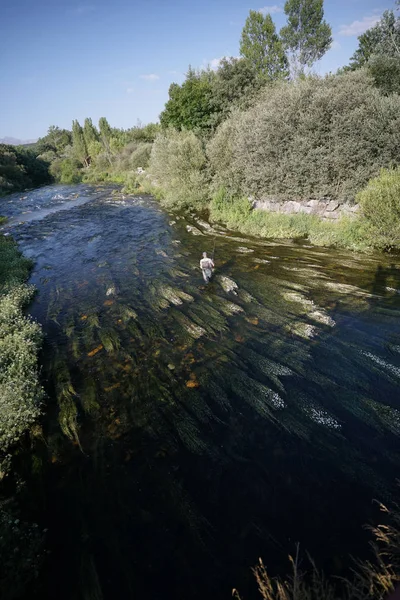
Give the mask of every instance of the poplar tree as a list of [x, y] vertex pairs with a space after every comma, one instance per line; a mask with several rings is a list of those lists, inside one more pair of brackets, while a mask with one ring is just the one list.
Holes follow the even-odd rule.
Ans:
[[99, 120], [100, 139], [105, 151], [105, 153], [110, 165], [112, 164], [111, 155], [110, 141], [112, 136], [112, 131], [110, 125], [105, 117], [101, 117]]
[[286, 50], [290, 54], [291, 70], [291, 75], [294, 76], [304, 73], [306, 67], [310, 67], [325, 54], [332, 44], [332, 34], [331, 27], [324, 19], [323, 0], [287, 0], [284, 7], [284, 11], [288, 18], [288, 24], [281, 29], [280, 34]]
[[72, 132], [73, 150], [77, 160], [82, 163], [84, 167], [89, 167], [89, 159], [87, 147], [84, 136], [83, 130], [81, 126], [77, 120], [74, 120], [72, 124]]
[[86, 118], [84, 122], [83, 133], [85, 141], [87, 148], [89, 148], [92, 143], [98, 141], [99, 141], [99, 134], [96, 128], [93, 124], [91, 118]]
[[240, 44], [240, 55], [245, 58], [254, 69], [258, 77], [267, 81], [271, 81], [288, 76], [288, 62], [283, 45], [276, 31], [274, 23], [270, 14], [264, 15], [257, 11], [250, 10], [249, 16], [247, 18], [242, 32]]

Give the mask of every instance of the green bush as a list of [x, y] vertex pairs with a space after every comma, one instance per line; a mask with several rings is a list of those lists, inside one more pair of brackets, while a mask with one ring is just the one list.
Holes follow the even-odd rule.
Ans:
[[152, 143], [142, 143], [133, 151], [130, 157], [130, 167], [135, 170], [139, 167], [146, 168], [149, 162], [152, 148]]
[[36, 186], [42, 185], [51, 181], [51, 179], [48, 168], [48, 163], [36, 157], [32, 151], [26, 148], [0, 144], [0, 194], [17, 191]]
[[74, 184], [78, 183], [82, 181], [82, 172], [80, 163], [76, 159], [70, 158], [66, 158], [61, 162], [60, 169], [60, 182], [66, 184]]
[[369, 182], [365, 189], [358, 194], [357, 199], [360, 203], [363, 215], [372, 228], [372, 235], [375, 240], [375, 246], [383, 248], [400, 247], [400, 168], [395, 169], [382, 169], [380, 175]]
[[23, 284], [28, 275], [31, 263], [21, 255], [15, 243], [10, 239], [0, 236], [0, 463], [2, 464], [11, 447], [36, 420], [40, 413], [40, 407], [44, 392], [38, 382], [37, 363], [37, 353], [42, 339], [40, 326], [23, 315], [23, 308], [32, 298], [33, 288]]
[[152, 149], [149, 168], [152, 175], [164, 191], [164, 204], [172, 207], [189, 207], [199, 209], [205, 205], [208, 195], [208, 183], [205, 170], [206, 164], [206, 158], [202, 143], [193, 132], [185, 131], [180, 132], [171, 129], [157, 136]]
[[400, 95], [384, 96], [374, 85], [373, 79], [366, 71], [360, 70], [336, 76], [306, 78], [299, 81], [274, 85], [264, 89], [258, 103], [244, 113], [237, 113], [221, 126], [207, 148], [215, 187], [222, 185], [232, 189], [238, 195], [269, 195], [284, 199], [295, 199], [329, 197], [344, 200], [352, 200], [370, 178], [378, 174], [381, 168], [400, 163], [400, 147], [398, 143], [398, 132], [400, 128]]
[[15, 287], [5, 295], [0, 296], [0, 454], [8, 452], [11, 446], [17, 442], [25, 431], [36, 421], [41, 412], [40, 407], [43, 396], [43, 392], [38, 382], [37, 373], [37, 351], [41, 343], [41, 330], [40, 326], [24, 316], [22, 310], [32, 297], [33, 289], [25, 284]]

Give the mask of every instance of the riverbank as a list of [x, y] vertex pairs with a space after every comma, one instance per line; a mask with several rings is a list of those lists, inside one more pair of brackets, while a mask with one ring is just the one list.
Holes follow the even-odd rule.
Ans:
[[[343, 216], [336, 220], [327, 221], [316, 215], [302, 213], [286, 214], [253, 208], [251, 201], [246, 198], [231, 198], [225, 189], [221, 189], [213, 197], [204, 204], [203, 209], [208, 210], [210, 221], [225, 226], [229, 229], [244, 234], [263, 239], [288, 240], [307, 240], [316, 246], [344, 249], [358, 252], [369, 253], [377, 249], [383, 250], [384, 244], [377, 245], [376, 234], [368, 223], [361, 215], [349, 216]], [[173, 209], [175, 205], [166, 199], [166, 193], [164, 189], [151, 181], [151, 176], [141, 176], [136, 179], [134, 185], [126, 186], [122, 189], [128, 193], [150, 193], [166, 208]]]
[[42, 535], [37, 525], [25, 521], [21, 503], [24, 485], [20, 474], [16, 472], [14, 462], [21, 454], [23, 437], [34, 427], [42, 411], [43, 390], [39, 382], [38, 354], [42, 341], [41, 327], [24, 314], [24, 308], [30, 301], [34, 293], [34, 287], [25, 284], [32, 266], [30, 261], [23, 257], [16, 244], [10, 237], [0, 235], [0, 554], [2, 558], [0, 568], [0, 596], [5, 599], [19, 597], [29, 583], [35, 576], [41, 555]]

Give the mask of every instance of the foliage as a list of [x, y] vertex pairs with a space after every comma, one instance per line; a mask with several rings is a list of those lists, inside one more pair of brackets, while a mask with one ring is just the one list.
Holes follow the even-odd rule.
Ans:
[[210, 220], [223, 223], [229, 228], [245, 234], [264, 238], [287, 239], [308, 239], [316, 245], [334, 247], [343, 247], [361, 251], [369, 251], [373, 246], [373, 237], [368, 235], [368, 229], [362, 219], [350, 218], [343, 218], [336, 222], [323, 221], [316, 216], [303, 213], [289, 214], [271, 212], [260, 210], [251, 210], [251, 204], [247, 198], [238, 198], [232, 195], [224, 188], [220, 188], [214, 196], [210, 204]]
[[123, 133], [127, 142], [148, 143], [153, 143], [161, 128], [159, 124], [155, 123], [149, 123], [143, 126], [139, 121], [138, 125], [130, 129]]
[[19, 512], [13, 507], [0, 505], [0, 555], [2, 559], [0, 563], [0, 597], [4, 600], [15, 600], [23, 595], [27, 587], [37, 575], [43, 559], [43, 533], [36, 524], [27, 523], [18, 518]]
[[51, 178], [48, 168], [48, 163], [41, 159], [36, 157], [34, 151], [31, 149], [0, 144], [0, 195], [4, 193], [18, 191], [28, 188], [45, 184], [50, 182]]
[[80, 124], [77, 120], [74, 120], [72, 124], [72, 129], [73, 149], [74, 155], [77, 160], [85, 167], [89, 166], [90, 160], [87, 147], [86, 141], [83, 130]]
[[72, 145], [72, 134], [70, 131], [54, 126], [50, 126], [46, 135], [38, 140], [34, 146], [34, 150], [38, 156], [42, 155], [50, 151], [55, 155], [60, 155], [66, 147]]
[[207, 144], [206, 149], [207, 157], [211, 166], [212, 180], [212, 188], [214, 191], [218, 190], [222, 187], [232, 194], [237, 193], [241, 188], [243, 178], [241, 169], [238, 169], [234, 161], [234, 157], [239, 134], [242, 130], [242, 124], [244, 113], [239, 111], [235, 111], [230, 118], [226, 120], [221, 124], [216, 133]]
[[37, 365], [37, 352], [42, 340], [40, 327], [24, 315], [22, 310], [32, 297], [33, 288], [22, 284], [29, 272], [30, 262], [22, 257], [13, 241], [3, 236], [0, 239], [0, 457], [2, 461], [11, 448], [39, 416], [43, 392], [38, 382]]
[[365, 189], [358, 194], [357, 199], [360, 203], [363, 214], [372, 227], [372, 232], [375, 238], [375, 246], [385, 248], [400, 247], [400, 168], [395, 169], [382, 169], [380, 175], [369, 182]]
[[325, 54], [330, 47], [332, 42], [331, 28], [324, 19], [323, 0], [287, 0], [285, 4], [284, 9], [288, 19], [288, 24], [281, 29], [280, 33], [285, 48], [291, 55], [291, 65], [295, 75], [304, 72], [305, 66], [310, 67]]
[[270, 14], [264, 15], [257, 11], [250, 10], [249, 16], [247, 18], [242, 32], [240, 44], [240, 53], [251, 65], [255, 71], [258, 77], [265, 81], [270, 81], [286, 77], [288, 73], [288, 61], [281, 40], [277, 34], [274, 23]]
[[371, 78], [363, 71], [328, 77], [323, 78], [310, 78], [292, 83], [280, 83], [264, 92], [259, 102], [244, 113], [232, 115], [230, 125], [224, 123], [207, 147], [214, 183], [232, 188], [232, 174], [235, 173], [235, 194], [240, 195], [272, 195], [284, 199], [329, 197], [342, 200], [354, 200], [355, 194], [384, 166], [400, 163], [400, 154], [397, 140], [400, 123], [400, 96], [383, 97], [374, 86]]
[[392, 57], [385, 54], [375, 54], [368, 60], [367, 67], [369, 72], [373, 78], [377, 87], [385, 94], [390, 94], [395, 93], [400, 94], [400, 57]]
[[376, 85], [386, 94], [396, 93], [400, 93], [400, 16], [396, 16], [393, 10], [386, 10], [377, 24], [358, 37], [359, 45], [350, 60], [350, 66], [346, 69], [355, 70], [366, 66], [374, 79]]
[[397, 17], [392, 10], [386, 10], [377, 24], [358, 37], [359, 45], [350, 60], [350, 68], [354, 70], [366, 65], [373, 55], [385, 55], [388, 57], [395, 57], [400, 58], [400, 17]]
[[236, 107], [245, 108], [251, 104], [257, 91], [258, 91], [262, 84], [255, 71], [252, 67], [249, 61], [245, 59], [229, 58], [224, 57], [221, 61], [215, 77], [212, 81], [212, 89], [211, 102], [215, 109], [215, 124], [218, 124], [227, 118], [232, 110]]
[[111, 152], [110, 143], [112, 135], [112, 131], [110, 125], [105, 117], [101, 117], [99, 120], [99, 124], [100, 138], [102, 144], [108, 161], [111, 165]]
[[82, 180], [81, 165], [76, 159], [72, 158], [65, 158], [60, 164], [60, 168], [58, 180], [62, 183], [69, 184], [74, 184], [78, 183]]
[[37, 351], [41, 343], [41, 330], [39, 326], [25, 317], [22, 311], [23, 306], [28, 303], [32, 296], [33, 290], [26, 286], [18, 286], [8, 293], [0, 297], [0, 409], [0, 451], [2, 458], [39, 417], [41, 410], [40, 406], [43, 398], [43, 392], [38, 382], [37, 373]]
[[[88, 148], [94, 144], [99, 141], [99, 133], [93, 124], [91, 118], [86, 118], [84, 122], [83, 135], [87, 150]], [[90, 155], [89, 151], [88, 152]]]
[[165, 190], [164, 203], [170, 206], [201, 208], [206, 202], [208, 193], [207, 180], [205, 173], [206, 159], [204, 150], [201, 142], [192, 131], [184, 131], [168, 130], [164, 133], [158, 135], [154, 143], [150, 160], [150, 172], [160, 186]]
[[185, 80], [181, 86], [173, 82], [169, 89], [169, 99], [166, 104], [164, 110], [160, 116], [160, 123], [163, 128], [173, 127], [177, 129], [198, 130], [205, 130], [211, 127], [214, 121], [213, 116], [215, 109], [212, 104], [211, 100], [212, 92], [212, 86], [211, 82], [214, 76], [213, 72], [207, 71], [196, 72], [190, 66]]

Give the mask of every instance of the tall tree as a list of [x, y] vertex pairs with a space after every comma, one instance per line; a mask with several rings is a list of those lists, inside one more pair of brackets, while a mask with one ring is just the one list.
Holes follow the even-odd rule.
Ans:
[[164, 110], [160, 116], [160, 122], [163, 128], [171, 126], [178, 129], [199, 130], [206, 130], [211, 128], [214, 122], [212, 113], [216, 110], [211, 101], [212, 89], [211, 81], [215, 78], [215, 74], [211, 71], [205, 71], [197, 72], [189, 66], [185, 81], [180, 85], [172, 83], [169, 89], [169, 99], [166, 104]]
[[386, 10], [377, 24], [358, 37], [359, 46], [351, 58], [350, 69], [354, 70], [363, 66], [375, 55], [386, 55], [386, 56], [400, 59], [400, 17], [396, 17], [393, 10]]
[[291, 76], [296, 76], [303, 73], [307, 67], [311, 68], [313, 64], [323, 56], [330, 47], [332, 43], [332, 34], [331, 27], [324, 19], [323, 0], [287, 0], [284, 7], [285, 13], [288, 19], [287, 25], [281, 29], [280, 34], [284, 44], [285, 49], [289, 53], [291, 65]]
[[99, 141], [99, 134], [96, 128], [93, 124], [91, 118], [86, 118], [84, 122], [83, 133], [86, 145], [88, 149], [93, 142], [95, 142]]
[[81, 162], [84, 167], [89, 167], [89, 159], [87, 147], [84, 136], [83, 130], [81, 126], [77, 120], [74, 120], [72, 124], [72, 130], [73, 150], [75, 157]]
[[221, 61], [215, 77], [212, 83], [212, 91], [211, 100], [212, 104], [216, 109], [215, 122], [217, 124], [226, 118], [234, 107], [246, 108], [250, 103], [261, 84], [261, 82], [248, 60], [243, 58], [239, 59], [231, 57], [229, 58], [224, 57]]
[[264, 15], [257, 11], [250, 10], [249, 16], [247, 18], [242, 32], [240, 44], [240, 53], [252, 66], [260, 78], [267, 81], [282, 78], [288, 76], [288, 61], [281, 41], [276, 31], [274, 23], [270, 14]]
[[110, 142], [112, 135], [112, 131], [110, 125], [105, 117], [101, 117], [99, 120], [100, 139], [106, 154], [107, 159], [110, 165], [112, 164], [111, 153]]

